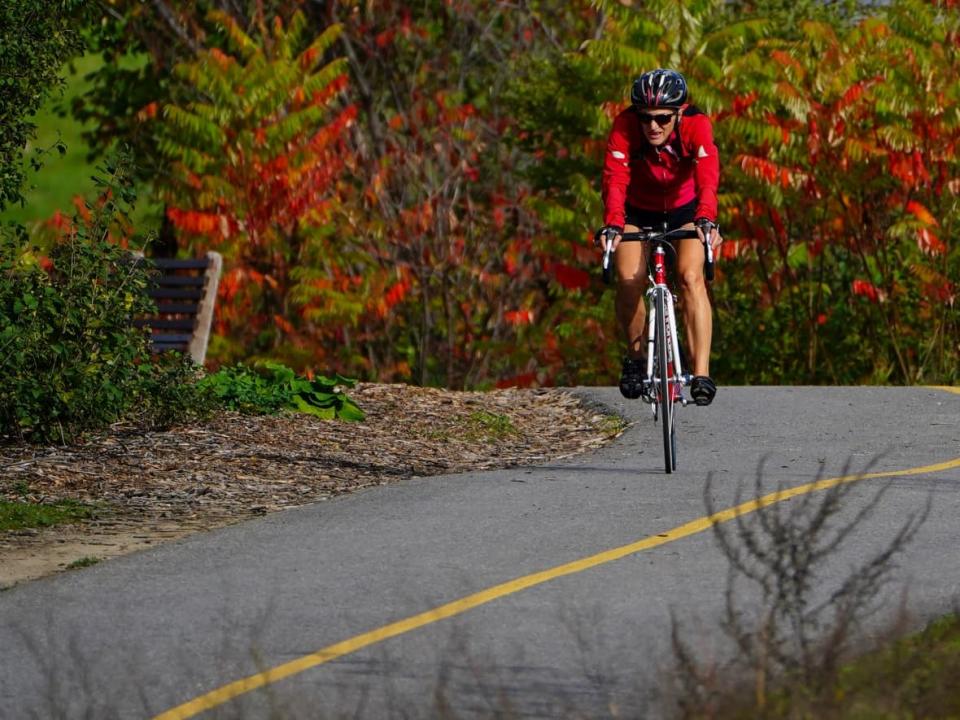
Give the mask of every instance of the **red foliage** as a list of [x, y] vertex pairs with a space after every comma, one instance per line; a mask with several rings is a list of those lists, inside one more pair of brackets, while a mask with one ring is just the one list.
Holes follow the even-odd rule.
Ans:
[[590, 284], [590, 275], [584, 270], [562, 263], [558, 262], [551, 265], [551, 272], [557, 280], [565, 289], [572, 290], [579, 290], [586, 289]]
[[534, 313], [530, 310], [513, 310], [505, 313], [505, 318], [508, 323], [512, 325], [525, 325], [533, 323], [534, 319]]
[[167, 210], [167, 217], [176, 227], [189, 233], [208, 237], [218, 243], [229, 237], [229, 221], [227, 217], [218, 213], [214, 213], [189, 210], [183, 210], [170, 206]]
[[931, 255], [938, 255], [943, 254], [946, 250], [945, 244], [932, 232], [927, 227], [917, 229], [917, 243], [918, 247], [923, 253]]
[[538, 380], [537, 373], [533, 372], [526, 372], [496, 381], [496, 387], [501, 389], [513, 387], [522, 388], [532, 387], [538, 384]]
[[755, 90], [745, 94], [734, 96], [732, 111], [735, 116], [742, 116], [747, 109], [759, 98], [759, 92]]
[[906, 210], [915, 216], [919, 221], [928, 226], [936, 226], [940, 225], [927, 208], [919, 202], [915, 200], [912, 200], [907, 203]]
[[868, 281], [860, 279], [855, 279], [852, 283], [851, 289], [854, 295], [863, 296], [875, 303], [880, 302], [881, 298], [881, 293], [878, 288]]
[[137, 120], [144, 121], [152, 119], [156, 117], [159, 106], [158, 102], [150, 102], [137, 113]]
[[407, 278], [396, 283], [390, 287], [384, 296], [384, 300], [388, 309], [402, 301], [411, 288], [412, 284]]

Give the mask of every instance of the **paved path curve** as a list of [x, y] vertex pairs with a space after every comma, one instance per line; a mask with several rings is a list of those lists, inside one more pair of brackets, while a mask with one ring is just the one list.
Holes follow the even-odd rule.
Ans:
[[528, 717], [556, 717], [573, 710], [604, 718], [612, 705], [650, 716], [664, 713], [663, 672], [670, 667], [669, 632], [671, 612], [704, 657], [723, 653], [716, 627], [727, 569], [708, 531], [703, 498], [704, 479], [712, 473], [716, 508], [735, 506], [738, 486], [752, 485], [761, 462], [766, 485], [817, 491], [812, 481], [870, 474], [851, 487], [851, 510], [865, 504], [882, 483], [890, 483], [881, 505], [835, 564], [836, 574], [877, 548], [908, 515], [932, 499], [931, 514], [912, 545], [888, 597], [897, 600], [906, 585], [910, 605], [921, 617], [948, 611], [960, 594], [960, 527], [960, 393], [930, 388], [722, 388], [714, 407], [681, 410], [678, 473], [664, 475], [658, 431], [641, 404], [625, 404], [612, 389], [579, 389], [584, 398], [638, 420], [614, 445], [590, 455], [546, 466], [421, 479], [280, 513], [0, 593], [0, 718], [273, 717], [444, 717], [487, 717], [506, 706]]

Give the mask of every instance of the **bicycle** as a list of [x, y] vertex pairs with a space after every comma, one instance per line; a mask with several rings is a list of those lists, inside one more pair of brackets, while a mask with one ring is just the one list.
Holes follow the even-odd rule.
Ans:
[[[676, 251], [667, 240], [671, 238], [700, 238], [695, 229], [682, 229], [668, 230], [665, 224], [662, 232], [645, 227], [638, 232], [621, 234], [621, 241], [638, 241], [652, 243], [647, 264], [650, 286], [646, 292], [648, 305], [647, 358], [646, 376], [643, 381], [646, 389], [642, 396], [645, 402], [651, 404], [655, 422], [659, 420], [662, 427], [666, 473], [672, 473], [677, 467], [676, 435], [674, 407], [676, 403], [686, 406], [690, 402], [683, 394], [683, 389], [694, 377], [683, 369], [683, 359], [674, 308], [675, 297], [668, 284], [667, 249], [676, 256]], [[704, 239], [705, 253], [704, 273], [707, 281], [712, 281], [714, 276], [714, 257], [709, 239]], [[602, 270], [604, 282], [609, 284], [612, 276], [611, 261], [613, 252], [607, 242], [603, 256]]]

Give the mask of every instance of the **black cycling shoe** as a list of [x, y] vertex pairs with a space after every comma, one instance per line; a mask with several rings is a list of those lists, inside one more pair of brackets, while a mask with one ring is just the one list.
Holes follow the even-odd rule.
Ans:
[[716, 393], [717, 389], [716, 385], [712, 379], [707, 376], [696, 376], [692, 379], [690, 394], [696, 405], [701, 406], [705, 406], [710, 405]]
[[626, 398], [631, 399], [635, 399], [640, 397], [643, 391], [643, 381], [646, 370], [646, 360], [627, 357], [623, 360], [622, 370], [619, 385], [620, 392]]

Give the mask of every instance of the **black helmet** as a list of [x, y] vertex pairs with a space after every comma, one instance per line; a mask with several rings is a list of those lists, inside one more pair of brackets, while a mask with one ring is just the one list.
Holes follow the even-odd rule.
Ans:
[[687, 85], [683, 75], [674, 70], [660, 68], [645, 73], [633, 82], [631, 94], [631, 102], [638, 107], [678, 107], [684, 104], [687, 98]]

